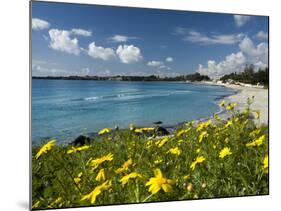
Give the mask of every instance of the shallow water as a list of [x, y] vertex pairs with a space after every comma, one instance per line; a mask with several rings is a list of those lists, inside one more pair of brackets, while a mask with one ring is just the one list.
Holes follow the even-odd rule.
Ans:
[[85, 134], [94, 132], [106, 127], [113, 127], [117, 125], [121, 128], [127, 128], [131, 122], [138, 126], [149, 126], [156, 121], [162, 121], [164, 126], [169, 126], [190, 120], [208, 117], [219, 110], [216, 100], [224, 96], [233, 94], [235, 91], [231, 89], [219, 86], [197, 85], [184, 83], [166, 82], [140, 82], [100, 81], [58, 80], [46, 80], [32, 79], [32, 143], [38, 143], [45, 139], [51, 138], [55, 138], [60, 142], [70, 142], [80, 134]]

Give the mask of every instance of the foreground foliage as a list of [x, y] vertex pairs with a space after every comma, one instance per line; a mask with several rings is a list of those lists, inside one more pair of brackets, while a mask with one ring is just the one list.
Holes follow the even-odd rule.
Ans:
[[135, 128], [132, 124], [128, 130], [113, 131], [109, 129], [103, 129], [100, 133], [101, 140], [97, 140], [88, 145], [79, 147], [71, 146], [55, 145], [55, 140], [51, 140], [43, 146], [33, 148], [32, 169], [32, 187], [33, 209], [97, 205], [146, 202], [222, 197], [268, 194], [268, 125], [259, 125], [259, 111], [251, 111], [249, 107], [242, 111], [235, 110], [235, 104], [228, 105], [221, 103], [222, 108], [228, 113], [229, 118], [222, 121], [218, 115], [206, 121], [197, 123], [191, 122], [177, 127], [174, 131], [172, 136], [162, 137], [146, 137], [146, 131], [151, 131], [151, 128]]

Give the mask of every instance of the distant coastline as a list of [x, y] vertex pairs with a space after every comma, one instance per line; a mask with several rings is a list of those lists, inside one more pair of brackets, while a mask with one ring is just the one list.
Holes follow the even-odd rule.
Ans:
[[156, 75], [144, 76], [119, 76], [121, 75], [113, 76], [63, 76], [32, 76], [32, 79], [53, 80], [86, 80], [107, 81], [105, 80], [114, 81], [184, 81], [184, 82], [188, 81], [192, 82], [201, 81], [209, 81], [211, 80], [208, 76], [199, 74], [200, 73], [193, 73], [195, 74], [184, 75], [172, 77], [161, 77]]

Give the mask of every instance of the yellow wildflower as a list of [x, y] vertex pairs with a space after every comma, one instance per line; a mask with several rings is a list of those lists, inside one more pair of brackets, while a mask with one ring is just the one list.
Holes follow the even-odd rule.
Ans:
[[167, 153], [173, 154], [179, 156], [181, 154], [181, 150], [177, 147], [173, 148], [172, 148], [167, 151]]
[[119, 173], [121, 173], [127, 170], [128, 170], [128, 169], [132, 164], [133, 162], [131, 158], [130, 159], [124, 162], [121, 168], [119, 168], [114, 172]]
[[153, 193], [151, 194], [156, 194], [158, 192], [162, 189], [165, 191], [163, 192], [170, 192], [172, 189], [172, 185], [171, 187], [172, 181], [173, 180], [167, 179], [164, 177], [163, 176], [161, 170], [157, 168], [157, 169], [154, 170], [154, 173], [155, 177], [151, 177], [147, 183], [146, 182], [145, 186], [150, 186], [149, 188], [149, 192]]
[[225, 156], [230, 155], [233, 153], [231, 152], [229, 147], [225, 147], [220, 151], [219, 156], [220, 158], [224, 158]]
[[153, 142], [154, 141], [151, 140], [147, 141], [146, 146], [147, 150], [148, 149], [152, 146]]
[[208, 137], [208, 133], [205, 131], [203, 131], [199, 136], [199, 143], [202, 142], [203, 139], [207, 137]]
[[268, 159], [268, 155], [266, 155], [263, 161], [263, 169], [265, 173], [268, 173], [269, 164]]
[[52, 149], [55, 145], [56, 140], [52, 140], [50, 141], [41, 147], [37, 154], [36, 154], [35, 158], [37, 159], [44, 153], [46, 153]]
[[183, 129], [178, 132], [176, 136], [179, 137], [183, 135], [184, 134], [188, 133], [190, 130], [190, 128], [186, 128], [188, 129]]
[[196, 153], [199, 153], [201, 150], [199, 147], [196, 151]]
[[108, 133], [113, 129], [110, 128], [105, 128], [101, 130], [98, 132], [98, 135], [102, 135]]
[[75, 184], [79, 184], [81, 180], [81, 178], [83, 174], [84, 173], [80, 172], [77, 177], [74, 178], [74, 180]]
[[154, 131], [154, 128], [137, 128], [139, 129], [135, 129], [134, 132], [138, 133], [142, 133], [147, 132]]
[[159, 148], [163, 146], [168, 140], [168, 139], [166, 136], [165, 138], [156, 142], [156, 144], [158, 147]]
[[190, 175], [186, 175], [182, 178], [185, 180], [186, 180], [190, 179]]
[[207, 159], [203, 156], [199, 156], [199, 158], [198, 156], [194, 162], [192, 162], [192, 164], [190, 166], [191, 169], [194, 170], [196, 165], [199, 163], [201, 163]]
[[69, 151], [68, 149], [67, 154], [69, 154], [78, 152], [89, 149], [91, 147], [86, 145], [85, 146], [74, 148], [76, 147], [72, 147]]
[[225, 101], [221, 101], [220, 105], [219, 103], [220, 107], [224, 107], [225, 105]]
[[255, 136], [260, 134], [261, 130], [261, 128], [254, 130], [248, 135], [251, 137], [255, 137]]
[[94, 190], [88, 194], [82, 197], [81, 201], [83, 201], [89, 199], [92, 205], [93, 204], [94, 204], [96, 200], [96, 197], [102, 193], [104, 191], [109, 189], [110, 187], [111, 189], [112, 184], [111, 180], [109, 181], [107, 181], [100, 185], [94, 188]]
[[163, 160], [161, 159], [157, 159], [159, 160], [156, 160], [155, 159], [154, 164], [158, 164], [163, 162]]
[[105, 171], [103, 167], [102, 169], [100, 169], [95, 179], [97, 180], [95, 181], [100, 181], [98, 182], [103, 181], [105, 180]]
[[127, 184], [128, 183], [130, 179], [134, 179], [138, 177], [141, 178], [142, 177], [139, 173], [135, 172], [133, 172], [129, 174], [124, 176], [120, 179], [120, 181], [122, 184], [123, 185]]
[[238, 105], [235, 103], [229, 103], [227, 107], [226, 106], [226, 110], [232, 110]]
[[229, 126], [233, 125], [233, 121], [231, 120], [229, 120], [225, 126], [224, 127], [224, 128], [228, 128]]
[[266, 137], [267, 136], [263, 135], [259, 137], [259, 138], [252, 142], [246, 144], [247, 147], [251, 147], [260, 146], [264, 141]]
[[90, 165], [96, 169], [98, 166], [106, 161], [112, 161], [113, 159], [113, 155], [114, 154], [111, 153], [107, 154], [107, 155], [100, 158], [95, 159], [90, 161]]
[[210, 118], [208, 121], [204, 122], [200, 122], [197, 127], [197, 132], [199, 132], [204, 129], [208, 128], [211, 124], [212, 122]]

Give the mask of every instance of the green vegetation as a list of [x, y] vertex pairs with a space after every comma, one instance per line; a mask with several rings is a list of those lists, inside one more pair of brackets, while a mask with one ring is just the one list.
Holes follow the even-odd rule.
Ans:
[[228, 75], [226, 75], [220, 78], [223, 82], [225, 82], [229, 79], [243, 83], [251, 84], [255, 85], [259, 83], [260, 84], [266, 86], [264, 87], [268, 87], [269, 83], [269, 69], [267, 68], [263, 69], [259, 69], [256, 73], [254, 70], [254, 66], [252, 65], [248, 65], [250, 66], [246, 66], [243, 72], [239, 73], [232, 73]]
[[209, 76], [201, 75], [198, 73], [193, 73], [195, 74], [177, 76], [175, 77], [161, 77], [153, 75], [149, 76], [119, 76], [121, 75], [113, 76], [103, 76], [105, 77], [97, 76], [59, 76], [55, 77], [51, 76], [43, 77], [35, 76], [31, 78], [36, 79], [65, 80], [102, 80], [100, 81], [106, 80], [125, 81], [187, 81], [185, 80], [191, 81], [195, 81], [210, 80]]
[[229, 104], [221, 103], [221, 107], [226, 110], [229, 118], [223, 121], [217, 114], [213, 119], [198, 123], [190, 122], [177, 127], [171, 136], [161, 137], [148, 137], [147, 132], [151, 133], [154, 128], [136, 128], [132, 124], [129, 129], [115, 132], [108, 128], [103, 129], [99, 133], [101, 140], [92, 142], [86, 146], [55, 145], [56, 141], [52, 140], [42, 146], [34, 147], [32, 151], [32, 193], [33, 209], [115, 204], [191, 199], [269, 194], [268, 160], [268, 126], [259, 124], [260, 111], [250, 111], [250, 100], [249, 107], [243, 111], [235, 110], [236, 104]]

